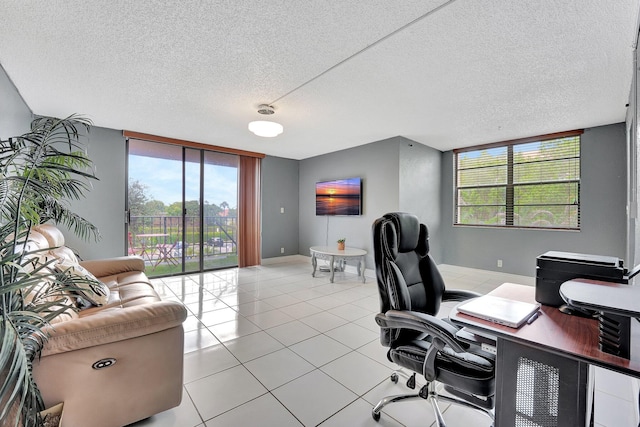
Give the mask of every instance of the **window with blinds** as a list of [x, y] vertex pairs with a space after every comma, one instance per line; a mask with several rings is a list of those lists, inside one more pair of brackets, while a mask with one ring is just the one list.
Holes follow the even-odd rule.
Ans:
[[580, 226], [580, 137], [582, 130], [463, 149], [455, 150], [455, 213], [454, 224], [459, 225], [579, 230]]

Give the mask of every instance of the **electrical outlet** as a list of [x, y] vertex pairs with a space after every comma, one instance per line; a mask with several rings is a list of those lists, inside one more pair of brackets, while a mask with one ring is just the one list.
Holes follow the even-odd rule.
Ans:
[[498, 259], [497, 262], [497, 267], [502, 268], [503, 266], [503, 261], [500, 259]]
[[280, 250], [281, 254], [284, 254], [285, 250], [284, 247], [281, 247]]
[[283, 207], [280, 208], [280, 212], [281, 214], [285, 213], [285, 208]]

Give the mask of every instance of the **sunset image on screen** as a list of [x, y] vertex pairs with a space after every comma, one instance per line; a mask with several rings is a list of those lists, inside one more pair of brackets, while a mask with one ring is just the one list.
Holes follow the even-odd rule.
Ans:
[[360, 178], [351, 178], [347, 179], [322, 182], [316, 183], [316, 215], [360, 215], [361, 182]]

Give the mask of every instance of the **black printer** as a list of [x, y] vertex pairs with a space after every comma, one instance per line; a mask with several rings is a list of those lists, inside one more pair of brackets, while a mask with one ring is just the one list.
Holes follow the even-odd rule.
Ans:
[[565, 304], [559, 293], [560, 285], [566, 281], [578, 278], [620, 283], [628, 283], [629, 277], [626, 270], [623, 266], [624, 261], [618, 257], [585, 254], [553, 251], [549, 251], [537, 257], [535, 297], [536, 301], [546, 305], [558, 307]]

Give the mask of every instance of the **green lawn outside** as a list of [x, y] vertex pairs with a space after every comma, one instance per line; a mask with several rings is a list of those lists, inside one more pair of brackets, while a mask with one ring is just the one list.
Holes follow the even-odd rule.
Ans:
[[[205, 270], [236, 267], [238, 264], [238, 259], [237, 254], [229, 254], [225, 257], [209, 258], [205, 258]], [[173, 275], [182, 273], [181, 265], [174, 265], [166, 263], [161, 263], [155, 268], [151, 265], [146, 265], [146, 274], [150, 277], [157, 277]], [[185, 263], [185, 272], [197, 272], [199, 268], [199, 264], [197, 260], [187, 260]]]

